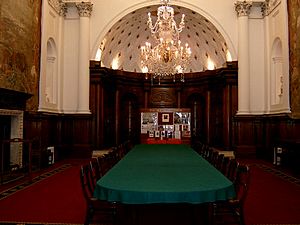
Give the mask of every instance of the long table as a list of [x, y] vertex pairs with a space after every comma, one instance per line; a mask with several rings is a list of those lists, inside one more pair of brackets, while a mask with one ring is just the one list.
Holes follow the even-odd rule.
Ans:
[[212, 202], [229, 199], [235, 197], [235, 190], [232, 182], [198, 154], [193, 149], [186, 145], [152, 145], [142, 144], [136, 146], [104, 176], [98, 181], [93, 195], [98, 199], [127, 204], [141, 204], [164, 203], [188, 203], [195, 204]]

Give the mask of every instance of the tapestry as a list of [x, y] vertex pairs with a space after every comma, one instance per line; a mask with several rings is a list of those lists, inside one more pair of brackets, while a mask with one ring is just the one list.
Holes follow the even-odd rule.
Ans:
[[291, 102], [292, 116], [295, 118], [300, 118], [300, 0], [288, 0], [289, 22], [289, 41], [290, 73], [290, 87], [291, 99], [290, 97]]
[[38, 107], [38, 93], [40, 50], [40, 40], [41, 28], [40, 24], [41, 12], [41, 1], [31, 0], [7, 0], [3, 1], [0, 1], [0, 88], [9, 89], [34, 95], [27, 102], [26, 110], [36, 111]]

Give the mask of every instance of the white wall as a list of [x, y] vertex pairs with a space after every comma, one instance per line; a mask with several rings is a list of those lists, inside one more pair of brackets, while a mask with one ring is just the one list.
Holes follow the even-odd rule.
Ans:
[[[57, 10], [55, 9], [45, 0], [42, 5], [42, 26], [41, 49], [41, 61], [40, 84], [39, 111], [53, 112], [58, 113], [77, 113], [78, 91], [78, 48], [79, 26], [79, 16], [76, 7], [68, 7], [68, 10], [65, 16], [59, 14]], [[46, 99], [47, 88], [50, 88], [46, 78], [47, 70], [47, 43], [50, 38], [54, 41], [56, 48], [56, 65], [54, 77], [53, 87], [55, 99], [50, 102]]]
[[[274, 9], [272, 11], [269, 15], [268, 23], [269, 35], [268, 42], [266, 46], [269, 50], [269, 54], [265, 56], [268, 57], [270, 62], [269, 69], [269, 74], [266, 74], [269, 79], [268, 87], [269, 93], [268, 93], [270, 113], [275, 113], [290, 112], [289, 93], [289, 56], [288, 33], [288, 23], [287, 4], [287, 0], [281, 0], [281, 3]], [[272, 70], [272, 52], [275, 39], [280, 39], [282, 46], [282, 74], [283, 78], [282, 83], [283, 94], [279, 102], [273, 101], [278, 93], [280, 87], [275, 87], [275, 91], [272, 87], [272, 83], [274, 83], [276, 78], [275, 77], [274, 70]]]
[[[47, 86], [51, 88], [51, 85], [46, 81], [47, 67], [47, 43], [49, 39], [52, 39], [56, 47], [58, 46], [59, 40], [59, 16], [57, 12], [53, 8], [49, 7], [48, 2], [43, 0], [42, 7], [42, 23], [41, 48], [41, 60], [40, 79], [39, 110], [43, 111], [58, 112], [58, 93], [55, 93], [56, 98], [49, 102], [46, 98], [46, 88]], [[57, 66], [58, 64], [56, 63], [56, 68], [54, 68], [54, 79], [56, 87], [59, 87], [58, 76], [59, 76], [57, 70], [58, 70]], [[62, 49], [56, 48], [55, 50], [56, 54], [55, 57], [56, 62], [59, 60], [58, 56]], [[53, 90], [57, 90], [57, 88], [53, 88]]]

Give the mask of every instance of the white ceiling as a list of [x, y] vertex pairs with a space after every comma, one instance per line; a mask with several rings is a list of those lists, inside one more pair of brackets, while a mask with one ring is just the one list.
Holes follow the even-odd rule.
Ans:
[[[156, 13], [158, 5], [138, 9], [137, 10], [125, 16], [115, 24], [113, 26], [105, 36], [100, 45], [100, 49], [102, 49], [101, 60], [102, 66], [110, 68], [115, 68], [112, 65], [113, 60], [117, 58], [117, 69], [132, 72], [141, 72], [140, 59], [140, 47], [144, 45], [146, 41], [152, 43], [150, 44], [155, 45], [155, 40], [151, 35], [150, 30], [147, 25], [148, 12], [151, 12], [153, 24], [156, 22]], [[180, 37], [182, 44], [188, 43], [192, 51], [192, 61], [188, 70], [188, 72], [200, 72], [208, 69], [208, 60], [210, 59], [214, 64], [216, 69], [217, 68], [223, 67], [226, 61], [226, 55], [228, 49], [224, 38], [214, 25], [203, 16], [189, 9], [177, 6], [173, 6], [175, 13], [175, 19], [177, 24], [180, 22], [182, 14], [186, 14], [185, 21], [185, 27], [181, 33]]]

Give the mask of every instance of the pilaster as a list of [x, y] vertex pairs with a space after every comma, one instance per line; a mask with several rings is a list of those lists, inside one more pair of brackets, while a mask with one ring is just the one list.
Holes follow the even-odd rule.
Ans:
[[238, 114], [250, 114], [250, 80], [249, 57], [249, 23], [248, 19], [251, 7], [252, 7], [252, 2], [244, 1], [239, 1], [235, 3], [235, 9], [237, 13], [238, 19]]
[[77, 111], [80, 113], [90, 113], [89, 104], [89, 85], [90, 81], [89, 76], [89, 52], [90, 48], [89, 44], [90, 38], [89, 36], [90, 32], [90, 18], [92, 10], [93, 5], [89, 2], [79, 2], [81, 3], [76, 3], [76, 7], [78, 11], [80, 17], [79, 26], [79, 58], [78, 62], [79, 80], [78, 85], [79, 83], [78, 91], [79, 89], [78, 98], [78, 107]]

